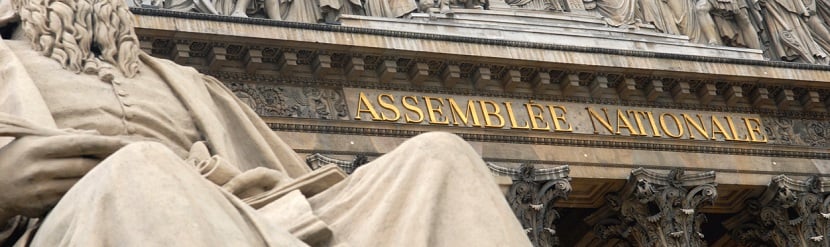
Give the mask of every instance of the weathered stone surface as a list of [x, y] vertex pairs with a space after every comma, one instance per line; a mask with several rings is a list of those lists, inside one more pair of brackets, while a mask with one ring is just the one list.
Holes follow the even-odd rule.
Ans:
[[618, 239], [631, 246], [706, 246], [702, 233], [701, 224], [705, 222], [705, 216], [699, 212], [700, 208], [715, 201], [717, 196], [714, 172], [709, 172], [692, 175], [686, 175], [682, 169], [673, 169], [667, 174], [662, 174], [639, 168], [632, 171], [627, 184], [619, 193], [609, 194], [606, 198], [609, 204], [586, 219], [589, 224], [593, 225], [595, 234], [603, 239]]
[[747, 201], [745, 210], [723, 223], [729, 229], [731, 238], [740, 244], [748, 246], [824, 246], [830, 233], [826, 227], [830, 220], [830, 197], [828, 193], [828, 186], [818, 176], [811, 176], [804, 180], [794, 179], [784, 175], [780, 175], [773, 178], [765, 191], [760, 197]]

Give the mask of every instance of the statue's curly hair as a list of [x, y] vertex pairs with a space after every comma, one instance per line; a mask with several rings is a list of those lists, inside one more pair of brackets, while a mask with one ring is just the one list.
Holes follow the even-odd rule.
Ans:
[[66, 69], [75, 72], [99, 73], [103, 65], [100, 60], [116, 66], [126, 77], [133, 77], [138, 73], [139, 63], [138, 55], [140, 51], [138, 39], [134, 31], [133, 18], [124, 1], [114, 0], [13, 0], [13, 5], [20, 15], [22, 27], [34, 48], [46, 56], [55, 59]]

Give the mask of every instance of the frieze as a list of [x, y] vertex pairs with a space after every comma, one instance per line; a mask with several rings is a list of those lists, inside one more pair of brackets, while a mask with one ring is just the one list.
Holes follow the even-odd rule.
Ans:
[[799, 119], [777, 118], [764, 118], [765, 130], [769, 137], [770, 143], [775, 144], [794, 145], [798, 145], [816, 147], [827, 147], [830, 142], [830, 122], [826, 121]]
[[641, 138], [649, 138], [749, 142], [756, 143], [767, 143], [768, 139], [759, 115], [695, 111], [682, 112], [655, 108], [638, 108], [607, 105], [582, 104], [567, 102], [555, 102], [484, 97], [471, 97], [435, 94], [418, 94], [403, 92], [390, 92], [362, 89], [343, 88], [351, 118], [358, 121], [387, 122], [406, 124], [449, 126], [490, 129], [529, 130], [539, 132], [629, 136]]
[[[659, 113], [659, 109], [583, 104], [571, 101], [548, 104], [541, 101], [508, 98], [512, 103], [513, 111], [508, 115], [502, 103], [485, 103], [486, 107], [492, 111], [496, 105], [501, 108], [501, 118], [489, 116], [495, 125], [499, 120], [503, 127], [508, 129], [513, 126], [530, 127], [527, 110], [528, 104], [537, 115], [535, 120], [536, 128], [547, 127], [552, 132], [563, 131], [569, 133], [576, 133], [610, 135], [623, 135], [668, 138], [664, 133], [676, 135], [683, 131], [682, 139], [696, 138], [723, 141], [729, 136], [734, 141], [762, 142], [766, 139], [769, 144], [818, 147], [830, 147], [830, 121], [749, 115], [738, 113], [727, 113], [692, 111], [685, 113], [672, 110], [664, 115]], [[365, 105], [358, 109], [356, 101], [360, 98], [359, 91], [372, 92], [372, 90], [348, 88], [344, 91], [333, 87], [318, 87], [307, 84], [289, 84], [227, 83], [228, 87], [242, 100], [263, 117], [280, 117], [311, 118], [354, 121], [357, 111], [362, 109], [364, 118], [372, 118]], [[459, 109], [452, 109], [447, 101], [442, 113], [435, 112], [435, 117], [453, 118], [456, 110], [466, 111], [471, 109], [479, 111], [479, 124], [475, 126], [474, 120], [468, 120], [468, 127], [487, 127], [481, 115], [480, 102], [465, 106], [473, 96], [458, 95], [445, 97], [449, 99], [455, 97], [455, 102]], [[561, 110], [580, 111], [581, 122], [566, 118]], [[422, 122], [434, 125], [424, 107], [425, 102], [420, 98], [422, 117]], [[552, 117], [539, 111], [554, 109], [554, 117], [560, 118], [554, 122]], [[373, 106], [376, 112], [386, 111], [374, 102]], [[400, 122], [415, 115], [411, 111], [408, 116], [402, 116]], [[351, 102], [347, 103], [348, 93], [357, 94], [351, 96]], [[446, 99], [434, 95], [433, 103], [438, 103], [435, 99]], [[648, 117], [649, 111], [655, 121], [651, 123]], [[459, 119], [445, 119], [448, 123]], [[785, 156], [800, 155], [792, 152]], [[492, 100], [497, 98], [474, 97]], [[655, 120], [662, 115], [662, 120]]]
[[[613, 98], [591, 97], [579, 97], [563, 95], [555, 95], [539, 93], [530, 94], [519, 92], [510, 92], [495, 90], [474, 90], [467, 88], [451, 88], [428, 86], [421, 86], [415, 87], [403, 84], [387, 84], [365, 83], [357, 81], [294, 77], [290, 76], [279, 76], [218, 71], [206, 72], [206, 73], [228, 82], [243, 82], [253, 84], [271, 84], [302, 87], [312, 85], [319, 87], [336, 88], [352, 88], [391, 91], [405, 91], [415, 93], [446, 94], [462, 96], [494, 97], [527, 100], [554, 101], [625, 106], [630, 107], [658, 108], [684, 110], [728, 112], [746, 114], [758, 114], [764, 116], [770, 116], [782, 118], [801, 119], [830, 119], [830, 113], [818, 111], [785, 110], [758, 108], [742, 105], [730, 106], [715, 104], [704, 104], [677, 102], [634, 100], [622, 100]], [[746, 91], [763, 88], [762, 85], [743, 84], [739, 87]], [[718, 83], [717, 88], [726, 88], [731, 87], [729, 83]], [[607, 74], [608, 79], [623, 76]], [[726, 89], [718, 89], [718, 95], [723, 95]]]
[[230, 83], [227, 85], [236, 95], [241, 100], [251, 107], [257, 114], [263, 117], [287, 117], [308, 118], [331, 119], [348, 120], [346, 105], [342, 93], [338, 90], [308, 86], [304, 87], [280, 86], [256, 84]]

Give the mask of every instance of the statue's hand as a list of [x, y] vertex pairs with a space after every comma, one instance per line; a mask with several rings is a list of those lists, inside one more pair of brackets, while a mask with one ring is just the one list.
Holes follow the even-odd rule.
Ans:
[[16, 139], [0, 149], [0, 206], [0, 223], [16, 215], [21, 215], [29, 217], [40, 217], [55, 205], [70, 188], [82, 177], [102, 160], [130, 142], [120, 138], [85, 134], [67, 134], [51, 136], [28, 136]]
[[278, 186], [282, 182], [287, 181], [283, 174], [276, 170], [260, 167], [246, 171], [235, 177], [226, 183], [223, 188], [242, 199], [268, 191]]

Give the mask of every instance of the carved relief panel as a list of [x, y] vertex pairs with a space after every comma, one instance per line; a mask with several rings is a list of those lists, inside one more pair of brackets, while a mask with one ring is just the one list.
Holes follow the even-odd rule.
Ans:
[[328, 119], [348, 120], [348, 110], [342, 92], [339, 90], [309, 86], [302, 87], [255, 84], [229, 83], [228, 86], [236, 95], [240, 99], [251, 107], [259, 115], [263, 117], [287, 117]]

